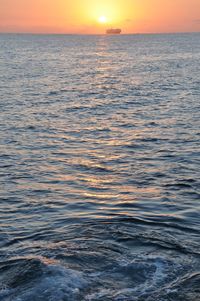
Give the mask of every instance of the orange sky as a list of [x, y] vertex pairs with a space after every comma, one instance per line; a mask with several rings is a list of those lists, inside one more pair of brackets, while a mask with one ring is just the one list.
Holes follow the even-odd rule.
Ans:
[[[0, 0], [0, 32], [24, 32], [47, 33], [105, 33], [105, 28], [112, 27], [122, 27], [123, 33], [174, 32], [179, 32], [200, 31], [200, 0]], [[107, 17], [107, 24], [100, 24], [97, 19], [101, 16]]]

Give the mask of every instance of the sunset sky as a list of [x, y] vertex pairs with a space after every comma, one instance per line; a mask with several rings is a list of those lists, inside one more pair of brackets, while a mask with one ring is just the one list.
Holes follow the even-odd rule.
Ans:
[[200, 31], [200, 0], [72, 0], [0, 0], [0, 32], [23, 32], [46, 33], [80, 33], [87, 34], [104, 33], [106, 28], [113, 27], [122, 27], [123, 33], [180, 32]]

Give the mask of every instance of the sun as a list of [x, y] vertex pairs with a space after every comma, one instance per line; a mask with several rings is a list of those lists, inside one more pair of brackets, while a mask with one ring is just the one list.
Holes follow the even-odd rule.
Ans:
[[107, 17], [102, 15], [102, 17], [101, 15], [98, 19], [98, 22], [103, 24], [107, 23]]

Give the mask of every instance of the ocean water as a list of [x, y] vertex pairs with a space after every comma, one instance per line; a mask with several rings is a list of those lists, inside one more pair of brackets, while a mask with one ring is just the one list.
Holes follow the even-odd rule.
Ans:
[[0, 35], [0, 195], [0, 301], [196, 301], [200, 300], [200, 34], [110, 36], [36, 35]]

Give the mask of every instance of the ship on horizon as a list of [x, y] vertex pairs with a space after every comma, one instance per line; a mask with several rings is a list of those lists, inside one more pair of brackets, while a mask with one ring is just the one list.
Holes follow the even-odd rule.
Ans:
[[119, 28], [114, 29], [116, 28], [111, 28], [106, 30], [106, 34], [120, 34], [122, 30]]

